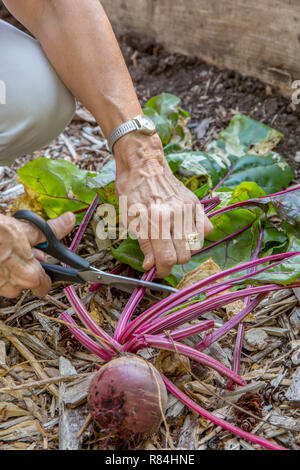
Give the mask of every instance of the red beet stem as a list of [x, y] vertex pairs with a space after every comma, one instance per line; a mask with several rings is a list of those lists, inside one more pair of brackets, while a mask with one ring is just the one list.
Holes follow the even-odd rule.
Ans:
[[[125, 329], [120, 340], [123, 345], [130, 337], [133, 333], [138, 331], [140, 326], [144, 326], [148, 321], [152, 321], [158, 317], [194, 296], [206, 290], [203, 288], [210, 284], [214, 283], [221, 278], [231, 275], [235, 273], [267, 262], [277, 261], [284, 258], [287, 259], [291, 258], [300, 254], [300, 252], [294, 252], [290, 253], [286, 253], [274, 255], [244, 263], [211, 276], [210, 277], [189, 286], [169, 296], [148, 309], [129, 324]], [[242, 276], [238, 279], [245, 279], [252, 275], [249, 273], [244, 276]], [[266, 266], [263, 270], [270, 268], [270, 266]]]
[[[214, 327], [214, 320], [205, 320], [207, 321], [202, 321], [202, 322], [195, 325], [193, 325], [170, 332], [170, 336], [175, 340], [180, 340], [208, 330]], [[164, 338], [167, 335], [163, 335]]]
[[[143, 297], [147, 289], [143, 288], [137, 287], [133, 292], [122, 313], [119, 319], [114, 335], [114, 340], [119, 341], [124, 330], [128, 325], [133, 314], [136, 308]], [[154, 267], [149, 271], [142, 276], [142, 280], [150, 282], [152, 281], [154, 277], [156, 272], [156, 268]]]
[[[75, 290], [73, 286], [69, 286], [64, 289], [65, 293], [70, 302], [78, 316], [80, 317], [84, 324], [107, 343], [112, 345], [114, 348], [107, 347], [108, 353], [114, 353], [114, 349], [121, 349], [118, 343], [113, 341], [113, 339], [100, 327], [96, 323], [88, 313], [80, 299], [77, 295]], [[99, 201], [99, 197], [100, 196], [96, 195], [93, 200], [87, 211], [75, 236], [71, 244], [70, 249], [71, 251], [75, 252], [78, 248], [86, 229], [97, 206]]]
[[[240, 369], [241, 357], [242, 349], [245, 327], [243, 323], [239, 323], [236, 341], [233, 358], [232, 369], [235, 373], [239, 373]], [[260, 251], [263, 240], [264, 234], [264, 228], [261, 228], [260, 233], [259, 239], [255, 250], [252, 259], [257, 259]], [[234, 390], [235, 388], [234, 384], [230, 380], [227, 385], [227, 390]], [[247, 307], [251, 302], [251, 297], [248, 296], [245, 301]], [[255, 272], [256, 268], [252, 268], [250, 272]]]
[[193, 256], [200, 254], [209, 250], [214, 247], [227, 241], [230, 240], [234, 239], [236, 237], [249, 229], [254, 224], [250, 223], [252, 224], [249, 224], [243, 228], [223, 238], [209, 245], [194, 253]]
[[289, 450], [285, 448], [265, 439], [248, 432], [244, 431], [236, 426], [229, 423], [223, 419], [216, 416], [210, 413], [202, 408], [182, 392], [164, 376], [162, 374], [162, 378], [167, 388], [170, 392], [187, 406], [201, 416], [207, 419], [211, 422], [236, 435], [253, 443], [261, 446], [268, 449], [273, 450]]
[[233, 381], [239, 385], [243, 386], [247, 385], [247, 382], [228, 368], [213, 358], [206, 355], [184, 344], [174, 341], [173, 342], [169, 339], [155, 336], [151, 335], [144, 335], [143, 338], [146, 346], [153, 347], [170, 351], [178, 351], [179, 353], [215, 370], [224, 376], [229, 378]]
[[70, 250], [74, 252], [78, 249], [80, 243], [90, 221], [92, 216], [98, 205], [99, 200], [99, 196], [97, 194], [88, 208], [84, 217], [80, 225], [72, 242], [70, 246]]
[[67, 325], [67, 326], [71, 332], [83, 346], [85, 346], [88, 350], [102, 359], [106, 361], [111, 360], [114, 354], [109, 352], [105, 349], [101, 347], [95, 342], [87, 336], [84, 332], [77, 328], [76, 322], [66, 313], [60, 315], [61, 319], [67, 323], [74, 325], [74, 327]]
[[257, 296], [253, 301], [240, 312], [234, 316], [227, 322], [211, 334], [209, 335], [194, 347], [198, 350], [204, 350], [214, 342], [217, 341], [226, 334], [233, 328], [241, 322], [252, 310], [258, 306], [265, 296], [265, 294], [260, 294], [262, 295]]
[[[96, 323], [92, 318], [78, 297], [76, 293], [74, 288], [71, 286], [65, 289], [66, 295], [69, 301], [73, 307], [76, 313], [83, 323], [88, 328], [95, 334], [99, 336], [107, 345], [107, 350], [111, 352], [115, 350], [121, 350], [121, 346]], [[108, 346], [111, 345], [111, 347]]]
[[[243, 322], [241, 322], [238, 327], [237, 337], [236, 340], [233, 359], [232, 370], [237, 374], [239, 374], [240, 368], [241, 357], [243, 341], [245, 326]], [[228, 381], [226, 389], [230, 390], [234, 390], [235, 386], [232, 381]]]
[[138, 329], [135, 334], [141, 335], [144, 334], [151, 334], [160, 332], [164, 330], [172, 329], [198, 317], [199, 315], [223, 306], [248, 295], [262, 294], [274, 291], [286, 289], [300, 285], [300, 283], [287, 286], [280, 286], [272, 284], [264, 286], [261, 286], [245, 289], [241, 291], [232, 292], [215, 297], [186, 307], [181, 310], [176, 311]]

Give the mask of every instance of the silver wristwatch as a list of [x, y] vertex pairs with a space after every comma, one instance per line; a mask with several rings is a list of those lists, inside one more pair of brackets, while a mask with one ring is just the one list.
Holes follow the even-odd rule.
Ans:
[[113, 151], [113, 147], [116, 142], [122, 137], [130, 132], [137, 131], [143, 134], [148, 135], [153, 135], [157, 130], [156, 125], [152, 119], [145, 115], [140, 115], [122, 124], [115, 129], [110, 135], [108, 139], [108, 146], [112, 153]]

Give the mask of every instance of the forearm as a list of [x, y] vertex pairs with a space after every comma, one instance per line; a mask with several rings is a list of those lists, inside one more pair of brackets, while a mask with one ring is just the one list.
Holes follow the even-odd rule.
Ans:
[[[112, 29], [99, 0], [4, 0], [12, 12], [34, 35], [40, 42], [50, 61], [65, 84], [71, 91], [95, 116], [106, 137], [120, 124], [142, 113], [131, 79]], [[119, 139], [113, 147], [117, 165], [116, 184], [117, 193], [126, 199], [128, 209], [138, 203], [145, 208], [149, 227], [157, 227], [158, 238], [148, 234], [148, 238], [139, 240], [141, 248], [145, 256], [144, 269], [149, 270], [156, 264], [158, 277], [165, 277], [169, 275], [174, 264], [183, 264], [189, 261], [192, 249], [186, 244], [186, 227], [182, 226], [180, 234], [175, 233], [172, 224], [167, 225], [169, 234], [162, 233], [162, 217], [167, 216], [168, 221], [181, 220], [187, 206], [192, 207], [191, 224], [188, 234], [198, 233], [200, 241], [212, 228], [204, 214], [197, 197], [184, 186], [172, 173], [165, 158], [159, 135], [146, 136], [133, 131]], [[129, 214], [128, 220], [136, 221], [138, 214]]]
[[77, 98], [93, 113], [106, 137], [117, 126], [141, 113], [141, 109], [129, 74], [114, 34], [99, 0], [38, 0], [5, 0], [6, 5], [12, 12], [33, 34], [40, 42], [50, 61], [63, 81], [73, 94]]

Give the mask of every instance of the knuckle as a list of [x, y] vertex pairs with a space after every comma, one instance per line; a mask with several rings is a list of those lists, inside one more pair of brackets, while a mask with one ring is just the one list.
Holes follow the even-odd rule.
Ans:
[[184, 201], [175, 201], [172, 205], [172, 210], [174, 213], [178, 212], [182, 212], [183, 208], [184, 210], [185, 205]]
[[120, 197], [121, 191], [121, 186], [118, 180], [116, 180], [115, 185], [115, 189], [117, 197]]
[[50, 286], [46, 286], [42, 288], [41, 287], [34, 289], [36, 288], [32, 288], [32, 291], [34, 295], [38, 297], [42, 297], [48, 294], [49, 290], [50, 290]]
[[149, 240], [139, 238], [141, 239], [138, 240], [141, 251], [146, 255], [150, 252], [152, 251], [152, 249], [151, 244]]
[[167, 217], [169, 217], [170, 212], [171, 211], [164, 207], [161, 207], [158, 211], [158, 216], [160, 223], [165, 222]]
[[149, 216], [153, 216], [158, 214], [159, 212], [160, 207], [159, 205], [155, 203], [151, 203], [149, 207], [148, 208], [148, 212]]
[[174, 211], [174, 217], [178, 217], [182, 220], [184, 220], [186, 216], [187, 217], [189, 218], [193, 211], [191, 210], [192, 206], [191, 204], [187, 204], [183, 203], [184, 204], [177, 205]]
[[191, 202], [195, 204], [197, 206], [203, 207], [202, 206], [202, 205], [197, 196], [193, 193], [192, 192], [190, 196], [191, 198]]
[[175, 254], [168, 250], [166, 250], [163, 255], [162, 258], [162, 264], [163, 264], [167, 266], [173, 266], [176, 264], [177, 260], [177, 258]]
[[196, 213], [196, 218], [197, 216], [203, 218], [205, 215], [204, 208], [202, 204], [198, 201], [197, 202], [195, 205]]
[[28, 277], [28, 279], [32, 288], [35, 288], [40, 286], [41, 280], [41, 273], [37, 266], [33, 266], [29, 268]]
[[17, 288], [7, 288], [9, 289], [5, 289], [4, 293], [3, 291], [3, 296], [10, 299], [14, 299], [16, 298], [21, 294], [22, 290]]
[[180, 255], [178, 257], [178, 264], [185, 264], [189, 262], [191, 258], [191, 254], [187, 252], [185, 253], [180, 253]]
[[164, 204], [154, 204], [156, 205], [152, 205], [148, 210], [152, 217], [161, 218], [166, 214], [169, 213], [169, 207]]

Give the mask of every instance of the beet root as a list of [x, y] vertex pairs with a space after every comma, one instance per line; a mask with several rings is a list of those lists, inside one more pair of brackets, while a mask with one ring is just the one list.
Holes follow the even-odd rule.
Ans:
[[163, 419], [162, 413], [166, 412], [167, 398], [167, 391], [158, 371], [153, 366], [137, 356], [127, 355], [112, 360], [101, 368], [92, 381], [89, 389], [88, 402], [89, 410], [93, 418], [99, 427], [107, 432], [114, 434], [127, 441], [139, 441], [156, 432]]

